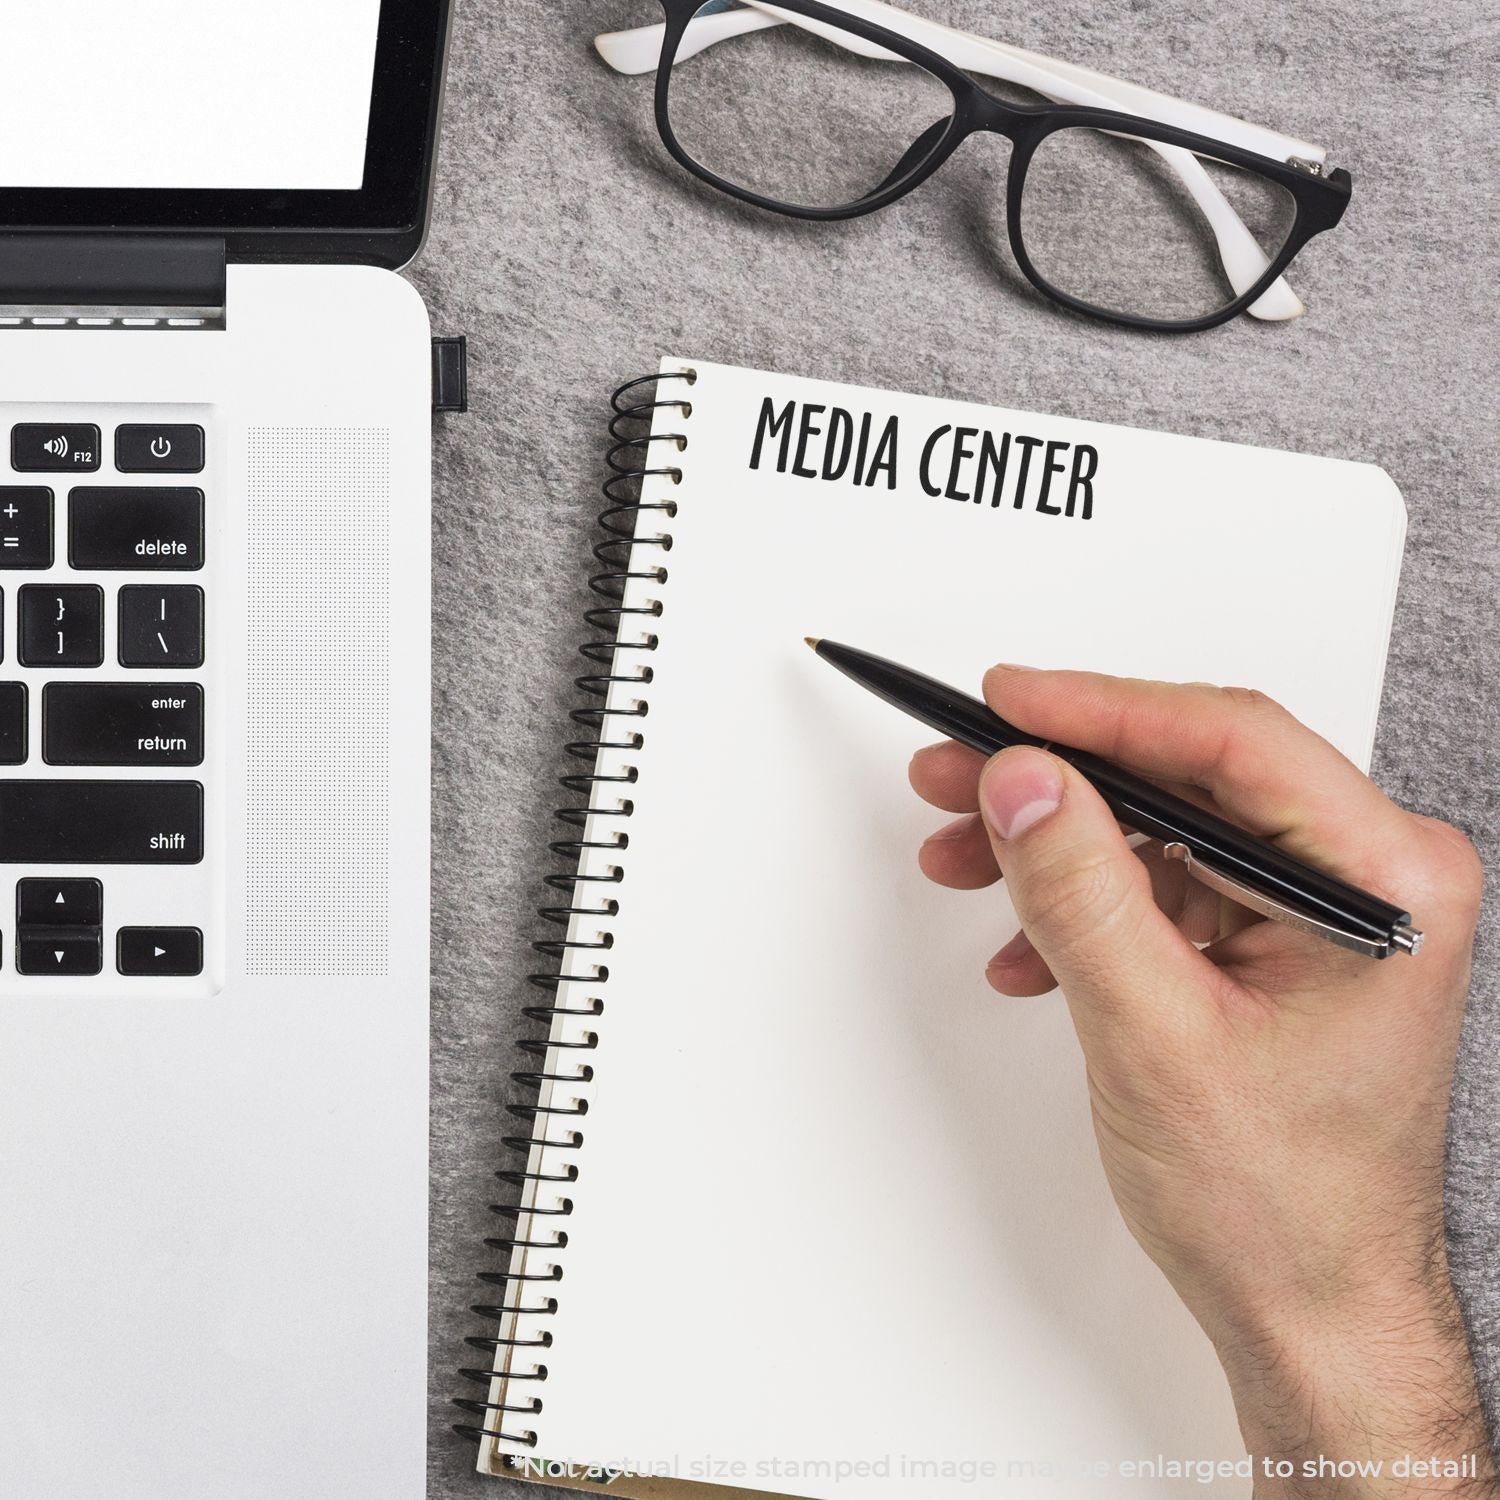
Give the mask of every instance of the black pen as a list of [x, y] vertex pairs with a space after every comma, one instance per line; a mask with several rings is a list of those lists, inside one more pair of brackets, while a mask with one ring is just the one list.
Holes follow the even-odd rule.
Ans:
[[1365, 955], [1383, 959], [1398, 950], [1415, 955], [1423, 939], [1406, 911], [1339, 879], [1305, 865], [1264, 840], [1094, 755], [1032, 736], [1005, 722], [982, 702], [903, 666], [840, 643], [808, 637], [807, 642], [819, 656], [874, 694], [941, 733], [988, 756], [1019, 744], [1044, 749], [1071, 764], [1100, 794], [1120, 823], [1163, 842], [1165, 855], [1182, 861], [1193, 877], [1251, 910]]

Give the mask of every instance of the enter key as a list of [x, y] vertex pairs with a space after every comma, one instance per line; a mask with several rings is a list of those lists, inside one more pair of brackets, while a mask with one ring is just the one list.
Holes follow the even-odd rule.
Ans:
[[197, 766], [204, 759], [204, 721], [202, 685], [192, 683], [57, 683], [47, 683], [43, 693], [43, 759], [47, 764], [77, 766]]

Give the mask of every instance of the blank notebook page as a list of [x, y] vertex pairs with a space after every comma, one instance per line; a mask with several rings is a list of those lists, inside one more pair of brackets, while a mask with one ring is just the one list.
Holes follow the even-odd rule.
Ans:
[[[936, 737], [817, 661], [802, 638], [825, 635], [904, 662], [973, 692], [995, 660], [1264, 688], [1363, 766], [1372, 747], [1406, 516], [1384, 472], [1358, 465], [693, 363], [697, 384], [663, 383], [659, 399], [691, 398], [691, 417], [659, 411], [656, 431], [683, 433], [679, 484], [649, 480], [645, 498], [678, 502], [673, 520], [646, 511], [640, 533], [671, 532], [671, 552], [636, 546], [636, 569], [668, 568], [666, 581], [632, 583], [632, 602], [661, 601], [650, 687], [614, 689], [613, 707], [646, 700], [642, 748], [603, 765], [638, 767], [629, 822], [593, 820], [597, 838], [628, 829], [628, 849], [595, 862], [621, 868], [616, 919], [574, 925], [579, 940], [612, 929], [607, 982], [563, 991], [604, 997], [592, 1083], [551, 1096], [589, 1099], [564, 1250], [555, 1295], [546, 1381], [509, 1399], [543, 1398], [532, 1456], [629, 1467], [796, 1496], [1248, 1495], [1246, 1480], [1146, 1482], [1117, 1472], [1121, 1461], [1242, 1459], [1244, 1451], [1219, 1365], [1202, 1333], [1120, 1222], [1096, 1156], [1080, 1052], [1061, 998], [1004, 999], [985, 985], [985, 962], [1016, 930], [1003, 886], [964, 894], [933, 887], [917, 872], [917, 845], [944, 820], [908, 789], [908, 757]], [[977, 502], [971, 493], [982, 439], [956, 429], [1016, 437], [997, 506], [993, 464]], [[749, 466], [765, 399], [772, 419], [794, 406], [785, 472], [777, 472], [783, 428], [763, 432], [759, 468]], [[877, 437], [896, 418], [890, 470], [875, 465]], [[794, 473], [804, 403], [817, 405], [801, 468]], [[1041, 466], [1051, 459], [1050, 510], [1037, 508]], [[850, 413], [849, 456], [838, 474], [843, 429], [831, 408]], [[1033, 465], [1015, 505], [1018, 453]], [[535, 1282], [506, 1300], [538, 1301]]]

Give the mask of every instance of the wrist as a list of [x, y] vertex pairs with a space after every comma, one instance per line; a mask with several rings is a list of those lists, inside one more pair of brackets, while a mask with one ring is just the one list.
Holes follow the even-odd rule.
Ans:
[[1460, 1312], [1440, 1254], [1439, 1275], [1401, 1282], [1384, 1289], [1366, 1287], [1351, 1300], [1241, 1321], [1239, 1332], [1215, 1338], [1229, 1380], [1246, 1445], [1255, 1460], [1255, 1500], [1391, 1500], [1438, 1495], [1457, 1500], [1500, 1500], [1500, 1481], [1481, 1407]]

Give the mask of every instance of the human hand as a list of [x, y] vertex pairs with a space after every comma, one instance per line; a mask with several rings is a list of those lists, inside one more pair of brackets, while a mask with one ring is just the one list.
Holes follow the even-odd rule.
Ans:
[[[951, 741], [917, 752], [909, 776], [925, 801], [963, 816], [921, 846], [921, 869], [941, 885], [971, 890], [1003, 877], [1023, 930], [990, 961], [988, 982], [1006, 996], [1035, 996], [1061, 985], [1083, 1048], [1098, 1146], [1121, 1214], [1211, 1338], [1228, 1375], [1247, 1448], [1257, 1456], [1256, 1500], [1295, 1496], [1500, 1495], [1443, 1244], [1444, 1129], [1483, 876], [1472, 846], [1454, 827], [1398, 808], [1334, 748], [1259, 693], [997, 666], [984, 679], [989, 706], [1027, 732], [1099, 754], [1203, 803], [1310, 863], [1409, 908], [1427, 936], [1419, 956], [1373, 961], [1234, 907], [1192, 879], [1154, 843], [1134, 853], [1099, 795], [1066, 763], [1038, 749], [1012, 748], [989, 760]], [[1302, 1461], [1318, 1457], [1385, 1461], [1379, 1477], [1302, 1479]], [[1406, 1454], [1440, 1461], [1432, 1474], [1393, 1477], [1390, 1462]], [[1259, 1457], [1294, 1461], [1290, 1480], [1263, 1472]], [[1468, 1457], [1476, 1476], [1444, 1475], [1441, 1465]]]

